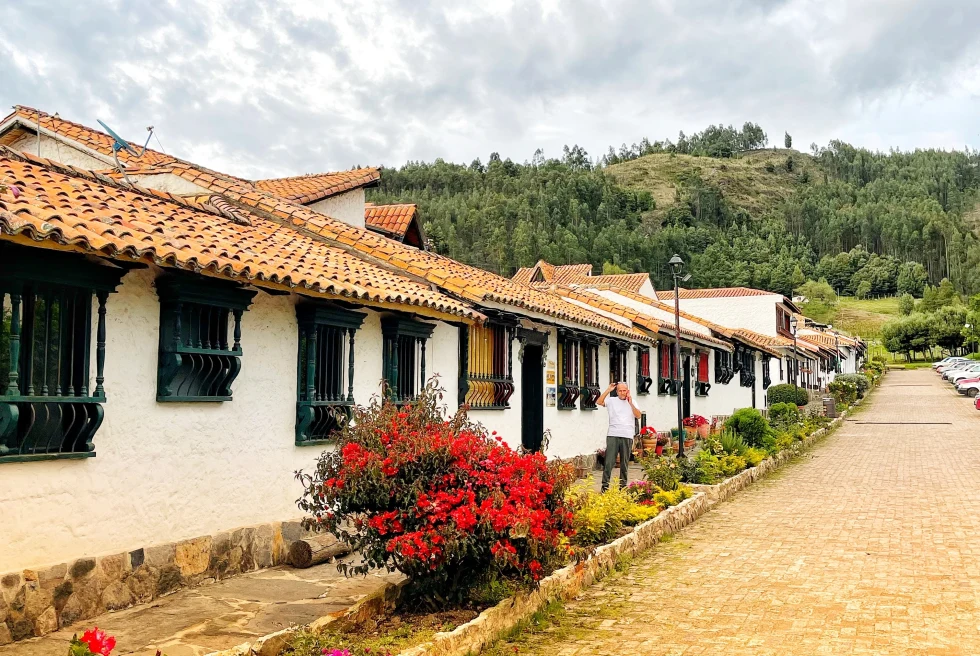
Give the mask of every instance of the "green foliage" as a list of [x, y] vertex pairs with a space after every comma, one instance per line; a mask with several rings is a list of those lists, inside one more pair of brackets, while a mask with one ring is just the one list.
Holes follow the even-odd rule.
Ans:
[[573, 508], [573, 526], [576, 532], [571, 541], [574, 546], [585, 547], [606, 543], [618, 537], [624, 528], [639, 523], [656, 516], [662, 509], [656, 505], [639, 505], [626, 490], [614, 485], [602, 493], [595, 492], [592, 479], [575, 486], [570, 493], [570, 498]]
[[827, 387], [828, 391], [832, 394], [838, 404], [848, 406], [854, 403], [858, 397], [857, 386], [852, 382], [841, 380], [839, 378], [831, 382]]
[[678, 504], [691, 497], [693, 493], [690, 487], [683, 485], [679, 485], [676, 489], [669, 491], [662, 491], [654, 495], [653, 499], [656, 504], [662, 507], [670, 507]]
[[864, 398], [871, 385], [870, 379], [865, 374], [860, 373], [856, 374], [844, 374], [836, 376], [835, 380], [849, 382], [854, 384], [857, 392], [857, 398]]
[[913, 314], [915, 307], [915, 300], [911, 293], [903, 293], [899, 301], [899, 308], [902, 316], [907, 316]]
[[792, 137], [788, 132], [784, 132], [784, 144], [785, 148], [789, 149], [792, 148]]
[[857, 286], [855, 294], [857, 298], [862, 300], [867, 298], [871, 292], [872, 288], [870, 282], [866, 280], [862, 280]]
[[953, 352], [961, 348], [965, 341], [963, 330], [967, 320], [968, 313], [965, 307], [947, 305], [939, 309], [932, 315], [931, 326], [931, 339], [935, 345], [949, 352]]
[[921, 297], [928, 280], [928, 274], [924, 266], [918, 262], [904, 262], [899, 266], [897, 282], [897, 292], [900, 294], [906, 294], [916, 297]]
[[648, 455], [641, 460], [641, 466], [644, 472], [644, 479], [663, 490], [670, 491], [675, 489], [680, 481], [682, 476], [677, 459], [668, 455]]
[[748, 451], [749, 447], [744, 441], [743, 438], [732, 430], [726, 429], [720, 437], [720, 444], [725, 454], [742, 456]]
[[760, 449], [748, 448], [742, 456], [745, 460], [748, 467], [755, 467], [767, 457], [767, 453]]
[[741, 437], [748, 446], [762, 448], [769, 448], [774, 440], [773, 431], [766, 420], [759, 411], [753, 408], [742, 408], [733, 413], [725, 423], [725, 428], [733, 431]]
[[767, 401], [770, 406], [779, 403], [789, 403], [798, 406], [804, 406], [808, 404], [809, 398], [806, 390], [790, 384], [778, 384], [770, 387], [767, 391]]
[[728, 478], [737, 474], [746, 469], [747, 465], [746, 461], [743, 457], [736, 455], [724, 455], [719, 460], [719, 468], [723, 478]]
[[771, 425], [777, 430], [784, 430], [790, 426], [797, 424], [800, 420], [800, 414], [797, 405], [793, 403], [780, 402], [770, 405], [768, 417]]

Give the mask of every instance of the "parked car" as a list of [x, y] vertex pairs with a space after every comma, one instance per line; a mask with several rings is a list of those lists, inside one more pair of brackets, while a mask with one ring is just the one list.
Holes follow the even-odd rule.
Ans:
[[958, 358], [941, 363], [939, 366], [935, 367], [937, 371], [942, 372], [954, 368], [968, 364], [975, 361], [971, 360], [967, 358]]
[[975, 402], [975, 406], [977, 410], [980, 410], [980, 396], [977, 396]]
[[959, 369], [951, 370], [946, 377], [951, 383], [955, 383], [960, 380], [980, 376], [980, 363], [975, 363], [973, 365]]
[[980, 366], [980, 362], [968, 361], [969, 362], [960, 363], [946, 369], [942, 372], [942, 377], [947, 380], [950, 380], [952, 376], [960, 372], [966, 371], [970, 371], [974, 368]]
[[980, 377], [976, 377], [972, 378], [964, 379], [958, 382], [956, 388], [958, 393], [963, 394], [971, 398], [978, 396], [980, 393]]
[[963, 357], [957, 356], [949, 356], [939, 361], [935, 362], [931, 365], [933, 369], [937, 369], [940, 367], [948, 366], [954, 363], [967, 360], [968, 359]]

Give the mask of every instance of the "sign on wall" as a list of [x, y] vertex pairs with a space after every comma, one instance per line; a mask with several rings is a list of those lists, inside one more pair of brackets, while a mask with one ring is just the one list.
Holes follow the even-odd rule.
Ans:
[[546, 384], [551, 385], [555, 385], [556, 381], [556, 373], [554, 369], [549, 369], [546, 373]]
[[556, 387], [547, 387], [546, 390], [546, 406], [551, 407], [556, 406]]

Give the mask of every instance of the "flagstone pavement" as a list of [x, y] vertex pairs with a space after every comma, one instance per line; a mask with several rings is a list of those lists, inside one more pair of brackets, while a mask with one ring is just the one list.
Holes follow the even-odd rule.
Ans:
[[495, 648], [495, 653], [558, 655], [774, 655], [864, 654], [967, 655], [980, 652], [980, 413], [928, 369], [890, 372], [868, 404], [804, 458], [742, 492], [632, 564], [627, 573], [597, 584], [566, 604], [564, 620]]

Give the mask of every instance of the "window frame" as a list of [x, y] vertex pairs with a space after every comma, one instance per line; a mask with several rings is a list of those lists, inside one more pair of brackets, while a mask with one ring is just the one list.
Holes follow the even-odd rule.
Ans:
[[597, 401], [602, 391], [599, 385], [599, 356], [600, 338], [589, 335], [580, 338], [580, 356], [581, 360], [580, 367], [581, 376], [580, 381], [580, 410], [592, 411], [597, 409]]
[[558, 410], [569, 410], [576, 409], [576, 404], [581, 393], [579, 368], [581, 363], [581, 335], [577, 332], [559, 327], [557, 344], [558, 380], [556, 406]]
[[[636, 365], [636, 383], [638, 395], [648, 395], [653, 384], [653, 379], [651, 376], [651, 356], [650, 347], [646, 346], [638, 346], [636, 349], [637, 358]], [[644, 354], [647, 358], [644, 367]]]
[[[657, 394], [663, 396], [669, 395], [674, 396], [679, 393], [680, 386], [678, 364], [678, 355], [675, 351], [675, 342], [668, 343], [661, 341], [658, 345], [658, 377]], [[672, 375], [665, 376], [663, 370], [665, 365]], [[666, 363], [664, 358], [666, 353]], [[662, 349], [667, 348], [666, 352]]]
[[[426, 347], [436, 325], [397, 315], [388, 315], [381, 318], [382, 336], [382, 378], [385, 396], [398, 405], [413, 402], [425, 384]], [[402, 365], [407, 363], [400, 349], [409, 342], [413, 342], [412, 373], [412, 393], [404, 396], [401, 391], [403, 379]], [[393, 352], [396, 357], [392, 360]]]
[[[258, 292], [232, 282], [190, 275], [182, 272], [167, 272], [156, 279], [155, 284], [160, 303], [159, 340], [159, 354], [157, 374], [157, 403], [221, 403], [233, 400], [232, 386], [241, 371], [243, 351], [241, 344], [243, 315]], [[197, 313], [197, 336], [193, 335], [195, 309]], [[218, 344], [210, 343], [212, 328]], [[202, 338], [202, 326], [206, 326], [208, 335]], [[209, 313], [206, 319], [202, 316], [205, 310]]]
[[509, 401], [516, 389], [513, 374], [513, 346], [519, 321], [518, 317], [505, 313], [482, 310], [492, 319], [482, 326], [459, 325], [459, 369], [458, 402], [460, 406], [466, 405], [473, 410], [505, 410], [511, 407]]
[[[104, 386], [104, 369], [106, 353], [106, 306], [109, 294], [114, 292], [129, 268], [103, 260], [93, 261], [77, 254], [27, 248], [0, 242], [0, 332], [7, 332], [7, 353], [0, 353], [0, 361], [6, 362], [6, 374], [0, 382], [0, 463], [96, 457], [94, 438], [102, 423], [107, 397]], [[93, 299], [96, 305], [96, 385], [91, 389], [91, 368]], [[72, 296], [70, 320], [64, 321], [69, 292]], [[5, 320], [7, 295], [10, 299], [9, 329]], [[34, 333], [39, 318], [45, 332]], [[34, 385], [39, 363], [41, 376], [38, 385]], [[39, 298], [43, 300], [43, 315], [38, 314]], [[36, 349], [38, 339], [41, 343], [41, 362]], [[58, 318], [52, 312], [57, 295]]]
[[[315, 446], [334, 442], [336, 433], [350, 420], [354, 403], [355, 336], [367, 314], [314, 301], [304, 301], [296, 306], [298, 328], [297, 351], [297, 391], [295, 438], [295, 446]], [[330, 348], [327, 344], [339, 342], [340, 349]], [[338, 388], [333, 390], [324, 389], [328, 386]]]
[[[712, 386], [709, 380], [710, 370], [709, 355], [707, 351], [700, 350], [696, 352], [696, 374], [694, 386], [695, 396], [707, 397]], [[703, 377], [702, 374], [702, 364], [703, 366]]]

